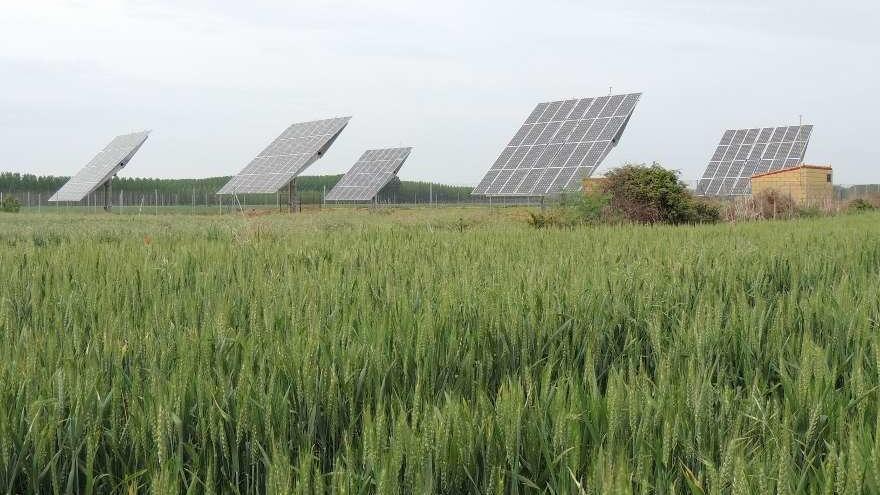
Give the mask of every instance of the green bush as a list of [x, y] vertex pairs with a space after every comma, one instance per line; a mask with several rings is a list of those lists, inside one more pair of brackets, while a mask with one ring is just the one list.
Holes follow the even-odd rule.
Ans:
[[17, 213], [20, 211], [21, 205], [19, 201], [13, 196], [8, 195], [3, 198], [3, 200], [0, 204], [0, 211], [11, 213]]
[[799, 207], [797, 210], [797, 216], [801, 218], [818, 218], [825, 215], [822, 209], [816, 206], [807, 206], [805, 207]]
[[628, 165], [609, 171], [602, 187], [610, 199], [609, 204], [613, 212], [620, 214], [627, 220], [639, 223], [658, 223], [679, 224], [714, 223], [720, 220], [720, 209], [716, 206], [699, 200], [690, 194], [685, 186], [678, 178], [677, 172], [659, 166]]
[[596, 223], [606, 218], [610, 202], [610, 195], [599, 193], [589, 193], [581, 195], [572, 203], [572, 207], [578, 218], [585, 223]]
[[875, 209], [874, 205], [870, 203], [870, 202], [863, 198], [859, 198], [850, 202], [847, 207], [848, 210], [854, 212], [860, 212], [871, 211]]
[[689, 223], [700, 224], [708, 224], [720, 222], [721, 217], [721, 206], [698, 198], [692, 198], [693, 202], [691, 212], [692, 221]]
[[549, 209], [538, 211], [529, 211], [526, 221], [531, 226], [535, 228], [561, 227], [568, 228], [580, 225], [587, 225], [610, 221], [609, 206], [610, 197], [604, 194], [572, 194], [563, 196], [558, 204]]
[[573, 225], [569, 216], [567, 215], [564, 207], [559, 207], [544, 211], [528, 211], [528, 217], [526, 220], [531, 227], [539, 229], [553, 227], [569, 227]]

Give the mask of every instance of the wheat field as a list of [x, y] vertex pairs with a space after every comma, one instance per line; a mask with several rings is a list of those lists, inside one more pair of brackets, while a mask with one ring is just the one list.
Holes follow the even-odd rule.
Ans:
[[698, 227], [616, 226], [534, 230], [521, 221], [521, 209], [342, 210], [256, 217], [164, 215], [152, 216], [46, 213], [0, 215], [0, 485], [1, 493], [590, 493], [737, 494], [760, 493], [880, 493], [880, 214]]

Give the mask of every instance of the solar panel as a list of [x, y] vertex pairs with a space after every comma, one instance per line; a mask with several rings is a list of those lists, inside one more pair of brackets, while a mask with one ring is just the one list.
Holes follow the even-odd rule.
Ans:
[[128, 163], [147, 139], [149, 131], [117, 136], [84, 167], [58, 190], [48, 201], [52, 202], [67, 201], [80, 201], [104, 184]]
[[371, 150], [366, 151], [326, 196], [327, 201], [370, 201], [394, 178], [413, 149], [408, 147]]
[[705, 196], [732, 196], [747, 195], [751, 193], [750, 177], [757, 174], [773, 171], [802, 164], [813, 128], [812, 124], [769, 128], [735, 129], [725, 131], [697, 187], [697, 194]]
[[628, 94], [539, 103], [526, 119], [524, 123], [474, 190], [473, 194], [487, 196], [547, 196], [580, 189], [582, 178], [589, 177], [597, 168], [620, 139], [640, 98], [642, 93]]
[[341, 117], [293, 124], [271, 143], [240, 172], [219, 190], [218, 194], [275, 193], [306, 169], [326, 152], [348, 123], [351, 117]]

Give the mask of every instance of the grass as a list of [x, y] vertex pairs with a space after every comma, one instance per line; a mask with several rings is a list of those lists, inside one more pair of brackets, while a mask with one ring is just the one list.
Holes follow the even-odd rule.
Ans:
[[875, 493], [880, 491], [880, 214], [698, 227], [607, 227], [533, 230], [524, 224], [524, 209], [420, 209], [382, 210], [335, 209], [294, 216], [146, 216], [42, 213], [0, 216], [0, 493], [157, 493]]

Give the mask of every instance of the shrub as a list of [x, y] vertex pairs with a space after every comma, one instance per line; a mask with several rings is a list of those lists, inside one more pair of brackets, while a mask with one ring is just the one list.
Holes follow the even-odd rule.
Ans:
[[693, 220], [691, 223], [718, 223], [721, 219], [721, 206], [703, 199], [693, 198], [692, 214]]
[[867, 200], [863, 198], [859, 198], [850, 202], [847, 207], [848, 210], [854, 212], [862, 212], [874, 210], [875, 208], [873, 204]]
[[568, 224], [593, 224], [608, 220], [609, 214], [610, 195], [602, 193], [587, 193], [585, 194], [575, 194], [563, 196], [556, 214], [564, 219]]
[[607, 194], [595, 193], [581, 195], [573, 205], [573, 207], [581, 221], [588, 223], [595, 223], [600, 221], [606, 216], [611, 197]]
[[571, 226], [571, 222], [566, 217], [563, 206], [559, 208], [554, 208], [548, 211], [528, 211], [527, 223], [534, 228], [539, 229], [553, 227], [566, 227]]
[[21, 205], [19, 201], [14, 197], [10, 195], [7, 195], [0, 204], [0, 211], [11, 213], [17, 213], [20, 211]]
[[613, 211], [622, 215], [625, 219], [640, 223], [667, 223], [672, 224], [695, 223], [712, 223], [720, 220], [720, 209], [714, 205], [695, 199], [678, 178], [677, 172], [655, 165], [649, 167], [642, 165], [627, 165], [608, 172], [602, 189], [610, 197], [609, 204]]
[[768, 189], [752, 195], [751, 199], [758, 217], [762, 219], [789, 218], [794, 217], [798, 211], [795, 203], [791, 196], [773, 189]]

